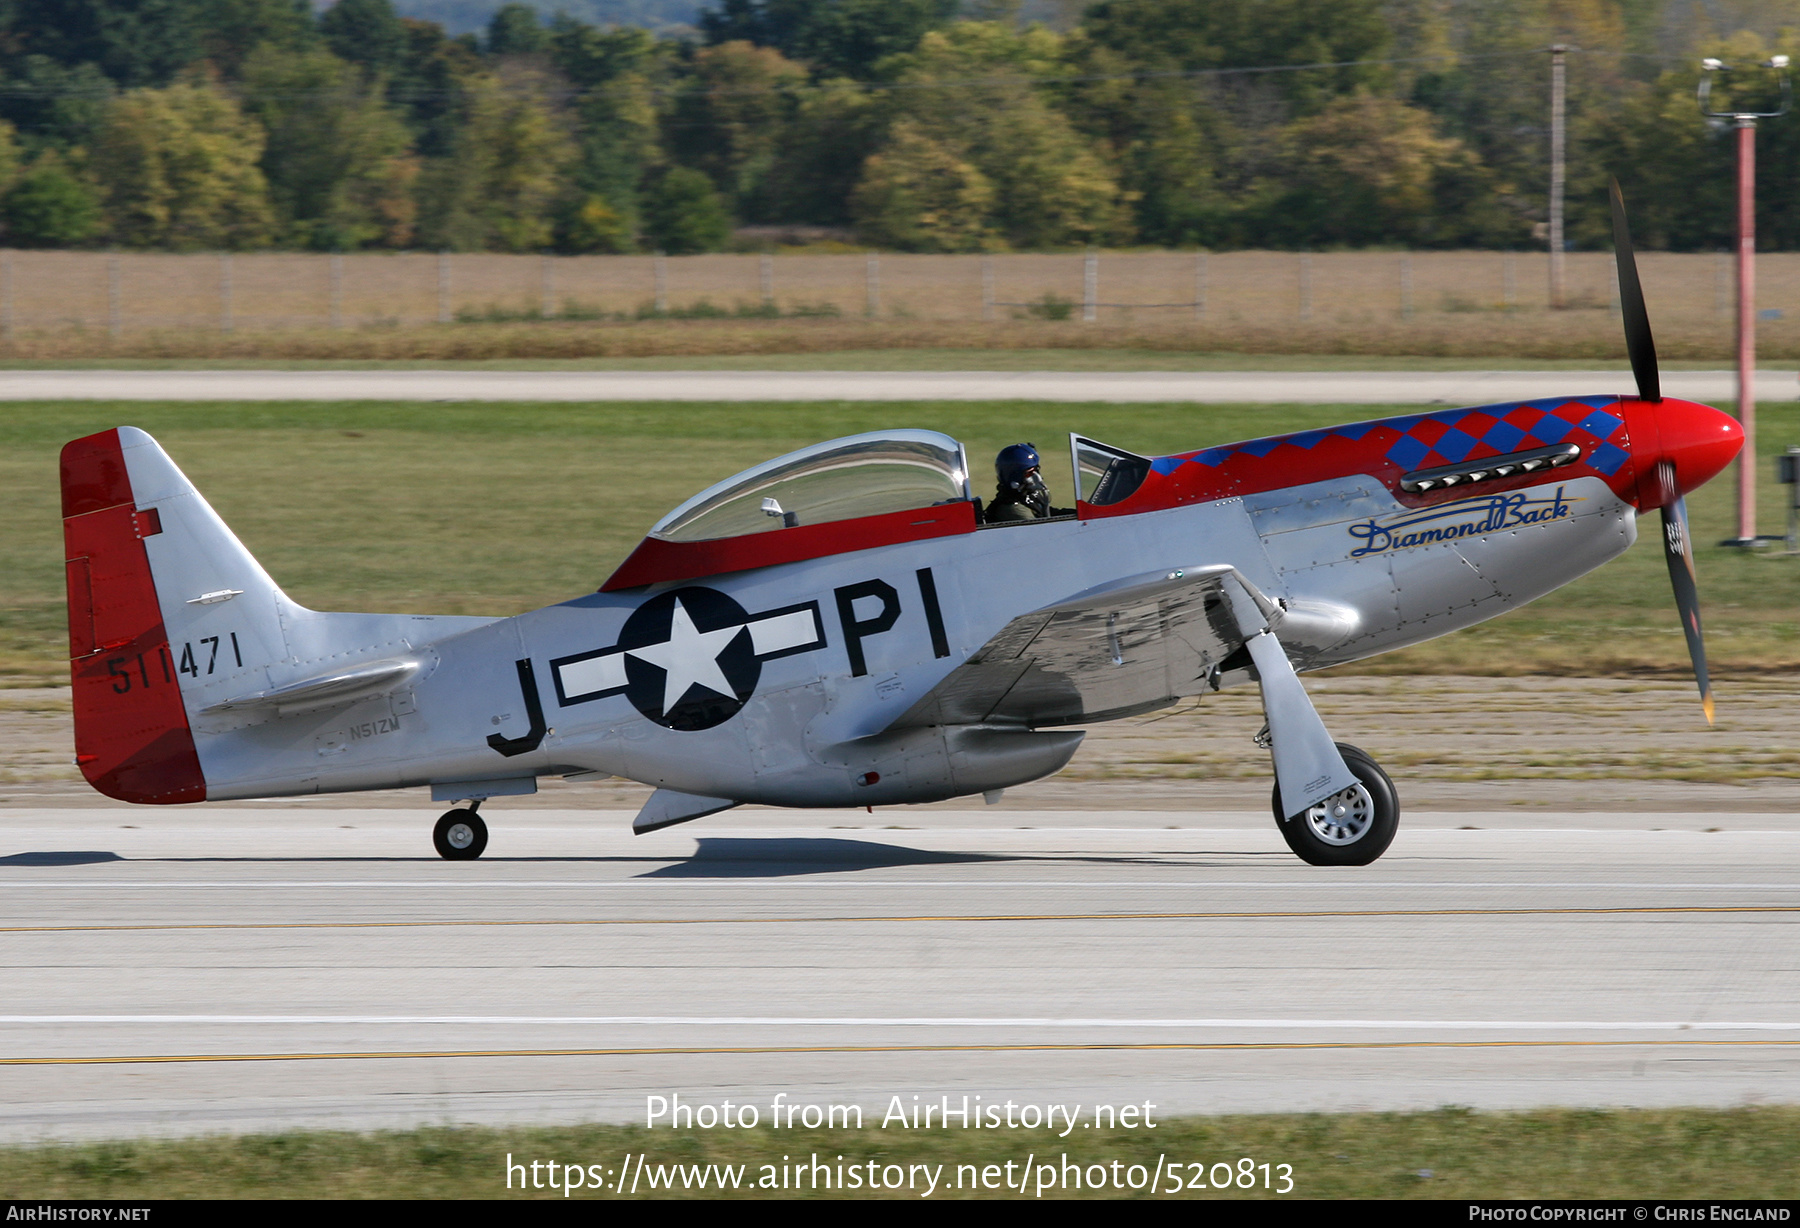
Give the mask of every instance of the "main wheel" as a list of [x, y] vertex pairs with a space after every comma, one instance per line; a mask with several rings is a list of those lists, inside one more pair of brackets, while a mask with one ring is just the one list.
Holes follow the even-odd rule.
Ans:
[[1385, 852], [1397, 832], [1399, 809], [1397, 792], [1390, 778], [1369, 755], [1352, 745], [1336, 744], [1347, 765], [1359, 783], [1320, 802], [1299, 815], [1285, 815], [1278, 783], [1273, 792], [1272, 804], [1277, 826], [1292, 851], [1308, 864], [1338, 866], [1371, 864]]
[[436, 823], [433, 834], [433, 841], [438, 853], [442, 858], [454, 860], [472, 860], [480, 857], [488, 841], [488, 833], [485, 823], [472, 809], [460, 808], [446, 812]]

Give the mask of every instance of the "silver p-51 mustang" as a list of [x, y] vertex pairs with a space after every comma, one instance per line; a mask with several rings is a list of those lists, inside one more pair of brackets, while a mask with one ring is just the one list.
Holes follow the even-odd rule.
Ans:
[[619, 775], [656, 787], [633, 826], [647, 831], [751, 802], [798, 808], [891, 805], [991, 793], [1057, 772], [1077, 750], [1085, 723], [1126, 717], [1246, 681], [1260, 684], [1274, 769], [1277, 825], [1295, 853], [1313, 864], [1369, 864], [1387, 848], [1399, 818], [1394, 785], [1365, 753], [1332, 742], [1297, 674], [1389, 651], [1485, 620], [1566, 584], [1632, 545], [1638, 512], [1659, 508], [1678, 604], [1710, 715], [1683, 495], [1723, 470], [1743, 444], [1736, 420], [1706, 406], [1659, 397], [1653, 347], [1619, 213], [1623, 305], [1639, 395], [1550, 399], [1421, 413], [1153, 458], [1073, 435], [1074, 511], [1029, 517], [983, 515], [962, 446], [939, 432], [900, 429], [829, 441], [759, 465], [698, 494], [663, 518], [597, 593], [502, 619], [311, 612], [288, 599], [150, 435], [125, 426], [68, 443], [61, 461], [77, 760], [95, 789], [134, 803], [175, 803], [427, 786], [436, 800], [469, 802], [438, 820], [434, 843], [445, 858], [476, 858], [486, 845], [482, 800], [535, 792], [537, 777]]

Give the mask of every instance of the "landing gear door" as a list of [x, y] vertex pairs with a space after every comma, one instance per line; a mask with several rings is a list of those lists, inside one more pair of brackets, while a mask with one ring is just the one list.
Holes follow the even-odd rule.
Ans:
[[1149, 459], [1071, 432], [1070, 439], [1075, 492], [1078, 510], [1082, 505], [1104, 506], [1121, 502], [1137, 491], [1150, 471], [1151, 463]]

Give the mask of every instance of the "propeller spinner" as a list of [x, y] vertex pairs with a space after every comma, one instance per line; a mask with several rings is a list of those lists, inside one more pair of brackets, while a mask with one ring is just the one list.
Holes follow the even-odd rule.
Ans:
[[1691, 534], [1684, 495], [1723, 469], [1742, 447], [1743, 434], [1735, 420], [1711, 408], [1681, 401], [1663, 401], [1658, 364], [1620, 188], [1615, 178], [1611, 184], [1611, 205], [1622, 321], [1639, 400], [1646, 404], [1658, 444], [1658, 458], [1642, 489], [1645, 509], [1651, 501], [1662, 511], [1664, 554], [1707, 721], [1713, 723], [1714, 709], [1698, 603]]

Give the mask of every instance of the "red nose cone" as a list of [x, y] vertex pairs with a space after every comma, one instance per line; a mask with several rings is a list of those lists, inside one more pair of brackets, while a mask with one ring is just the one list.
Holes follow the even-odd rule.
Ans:
[[[1670, 398], [1658, 403], [1632, 402], [1629, 414], [1633, 458], [1639, 478], [1639, 506], [1642, 511], [1657, 507], [1676, 494], [1685, 494], [1701, 486], [1725, 469], [1740, 453], [1745, 438], [1738, 420], [1707, 405]], [[1665, 490], [1657, 476], [1664, 462], [1673, 467], [1676, 490]]]

